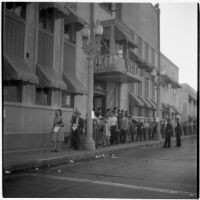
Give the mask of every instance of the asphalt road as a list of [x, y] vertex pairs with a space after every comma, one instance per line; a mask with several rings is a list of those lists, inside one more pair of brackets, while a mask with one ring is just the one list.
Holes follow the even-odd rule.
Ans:
[[162, 148], [161, 146], [147, 147], [139, 147], [135, 149], [124, 150], [114, 156], [109, 155], [107, 157], [72, 163], [47, 169], [29, 171], [15, 174], [7, 175], [3, 182], [3, 197], [33, 197], [46, 197], [81, 198], [142, 198], [146, 199], [151, 198], [165, 199], [176, 198], [176, 199], [197, 198], [197, 146], [196, 138], [190, 138], [192, 139], [183, 140], [181, 149], [176, 147], [174, 142], [171, 148]]

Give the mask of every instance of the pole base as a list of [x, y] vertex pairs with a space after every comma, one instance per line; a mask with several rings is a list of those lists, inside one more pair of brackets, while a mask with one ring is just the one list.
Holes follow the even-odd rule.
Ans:
[[95, 147], [95, 143], [93, 139], [92, 138], [90, 139], [86, 138], [83, 142], [83, 149], [86, 150], [94, 151], [96, 148]]

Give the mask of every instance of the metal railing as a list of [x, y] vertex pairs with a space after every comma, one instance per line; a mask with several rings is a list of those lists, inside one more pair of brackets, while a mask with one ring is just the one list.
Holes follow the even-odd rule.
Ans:
[[141, 77], [141, 75], [138, 67], [137, 64], [129, 59], [127, 59], [123, 58], [123, 55], [119, 54], [104, 54], [106, 55], [101, 55], [96, 58], [95, 63], [95, 69], [96, 71], [101, 70], [105, 70], [112, 67], [112, 68], [115, 67], [119, 69], [120, 69], [125, 72], [125, 71], [137, 76]]

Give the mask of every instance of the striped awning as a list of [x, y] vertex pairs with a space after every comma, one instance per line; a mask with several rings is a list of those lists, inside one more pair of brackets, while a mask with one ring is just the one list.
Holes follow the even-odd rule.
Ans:
[[56, 89], [65, 90], [67, 89], [67, 85], [63, 82], [61, 78], [55, 73], [53, 69], [47, 66], [37, 64], [36, 70], [36, 74], [37, 74], [39, 78], [39, 82], [38, 87], [45, 88], [52, 88]]
[[35, 75], [33, 71], [32, 72], [28, 65], [24, 59], [19, 57], [8, 55], [4, 53], [3, 58], [3, 81], [19, 80], [20, 81], [26, 82], [30, 84], [37, 84], [39, 81], [38, 77]]
[[143, 97], [142, 96], [138, 96], [141, 100], [142, 101], [144, 102], [144, 107], [151, 108], [152, 108], [151, 104]]
[[129, 93], [129, 102], [130, 106], [135, 106], [144, 107], [145, 105], [143, 101], [142, 102], [138, 96], [131, 93]]
[[157, 107], [150, 99], [146, 98], [145, 99], [151, 106], [154, 111], [155, 109], [156, 111]]
[[81, 85], [81, 82], [77, 79], [75, 75], [71, 73], [68, 73], [64, 72], [63, 75], [63, 81], [67, 84], [68, 88], [67, 86], [67, 92], [68, 90], [71, 94], [72, 93], [79, 95], [82, 95], [87, 94], [87, 90], [84, 87], [82, 83]]

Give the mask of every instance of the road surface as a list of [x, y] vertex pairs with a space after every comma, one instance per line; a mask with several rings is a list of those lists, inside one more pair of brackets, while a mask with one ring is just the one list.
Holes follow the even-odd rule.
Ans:
[[37, 169], [30, 171], [7, 175], [4, 179], [3, 184], [3, 197], [46, 197], [81, 198], [154, 198], [175, 199], [197, 198], [197, 145], [196, 138], [192, 138], [182, 141], [182, 147], [180, 148], [175, 147], [174, 141], [171, 148], [162, 148], [162, 146], [158, 146], [140, 147], [122, 151], [114, 155], [105, 156], [104, 158], [93, 159], [80, 162], [70, 163], [52, 168], [46, 169]]

